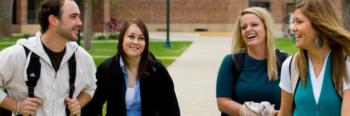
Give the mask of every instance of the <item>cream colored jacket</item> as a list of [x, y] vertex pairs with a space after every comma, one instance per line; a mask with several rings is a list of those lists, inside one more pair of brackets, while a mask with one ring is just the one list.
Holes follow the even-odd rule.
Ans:
[[[5, 49], [0, 52], [0, 85], [2, 89], [0, 89], [0, 104], [4, 99], [8, 95], [19, 101], [23, 101], [24, 99], [28, 97], [28, 90], [26, 85], [27, 77], [25, 70], [28, 64], [31, 53], [30, 51], [29, 55], [27, 60], [23, 46], [25, 46], [35, 53], [40, 57], [41, 67], [41, 74], [37, 84], [35, 88], [35, 96], [43, 100], [43, 104], [39, 107], [36, 113], [36, 116], [65, 116], [65, 110], [64, 99], [68, 96], [69, 92], [69, 78], [68, 61], [75, 51], [76, 59], [76, 63], [77, 71], [76, 69], [75, 91], [73, 96], [76, 97], [82, 92], [88, 93], [92, 97], [95, 91], [96, 87], [96, 80], [95, 76], [96, 68], [92, 58], [85, 50], [77, 45], [76, 42], [68, 42], [66, 45], [66, 51], [61, 63], [59, 70], [56, 72], [53, 67], [48, 56], [44, 50], [41, 40], [40, 41], [41, 34], [39, 31], [35, 36], [30, 38], [27, 40], [24, 39], [17, 41], [16, 45], [14, 45]], [[4, 87], [7, 91], [7, 94], [3, 90]]]

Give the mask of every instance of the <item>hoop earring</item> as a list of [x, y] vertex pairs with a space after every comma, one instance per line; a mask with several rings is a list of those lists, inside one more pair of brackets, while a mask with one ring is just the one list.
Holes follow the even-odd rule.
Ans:
[[317, 48], [321, 48], [323, 46], [323, 42], [321, 38], [317, 37], [316, 36], [315, 43], [316, 41], [316, 46]]

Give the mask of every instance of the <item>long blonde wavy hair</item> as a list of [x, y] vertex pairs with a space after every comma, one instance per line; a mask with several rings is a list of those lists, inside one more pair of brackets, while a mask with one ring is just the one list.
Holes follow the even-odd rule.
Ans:
[[[348, 55], [350, 55], [350, 51], [349, 47], [350, 43], [350, 35], [348, 31], [343, 28], [342, 19], [340, 15], [330, 1], [331, 0], [302, 0], [297, 3], [296, 9], [301, 9], [303, 14], [310, 20], [312, 27], [319, 33], [318, 37], [324, 41], [324, 44], [327, 44], [332, 50], [332, 75], [333, 81], [337, 91], [339, 91], [342, 83], [342, 78], [347, 80], [348, 75], [346, 70], [346, 66], [345, 62]], [[295, 54], [296, 62], [295, 62], [300, 73], [299, 76], [304, 86], [306, 82], [307, 66], [307, 58], [306, 60], [307, 51], [303, 49], [299, 49], [299, 51]]]
[[242, 36], [241, 34], [240, 21], [243, 15], [248, 14], [253, 14], [259, 17], [260, 19], [263, 23], [265, 28], [266, 38], [266, 43], [267, 67], [269, 80], [277, 80], [278, 78], [278, 72], [276, 62], [276, 58], [274, 40], [273, 34], [272, 32], [273, 20], [270, 14], [265, 8], [257, 7], [251, 7], [242, 11], [240, 15], [237, 19], [235, 24], [233, 28], [233, 34], [232, 49], [232, 53], [234, 54], [239, 52], [243, 50], [249, 49], [244, 41]]

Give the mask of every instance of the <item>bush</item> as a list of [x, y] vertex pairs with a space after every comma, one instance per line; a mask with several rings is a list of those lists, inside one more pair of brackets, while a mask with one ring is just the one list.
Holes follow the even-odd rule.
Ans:
[[98, 35], [96, 38], [96, 40], [106, 40], [107, 39], [106, 36], [102, 35]]
[[110, 34], [108, 38], [108, 39], [112, 40], [116, 40], [120, 37], [119, 36], [118, 34]]
[[23, 38], [28, 38], [32, 36], [29, 34], [25, 34], [24, 33]]

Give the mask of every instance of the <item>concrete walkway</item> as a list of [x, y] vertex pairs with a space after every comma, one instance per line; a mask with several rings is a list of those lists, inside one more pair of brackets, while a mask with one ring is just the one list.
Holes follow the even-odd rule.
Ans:
[[[230, 53], [231, 43], [231, 37], [216, 37], [212, 36], [208, 37], [200, 37], [193, 34], [178, 34], [178, 37], [176, 34], [171, 36], [172, 41], [181, 40], [188, 40], [193, 41], [192, 45], [171, 65], [168, 68], [168, 70], [173, 79], [175, 86], [175, 88], [179, 103], [182, 116], [219, 116], [220, 114], [219, 110], [217, 109], [215, 93], [216, 85], [216, 78], [219, 67], [223, 58], [226, 54]], [[161, 34], [154, 34], [157, 35], [161, 38]]]

